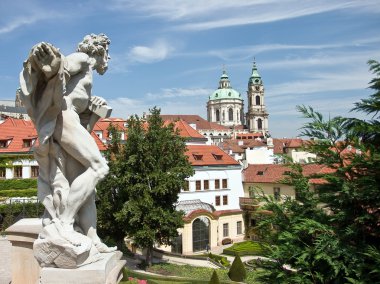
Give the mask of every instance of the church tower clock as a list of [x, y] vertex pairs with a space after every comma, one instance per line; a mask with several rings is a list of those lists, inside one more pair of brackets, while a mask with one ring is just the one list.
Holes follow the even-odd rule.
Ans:
[[266, 110], [264, 98], [264, 86], [261, 77], [257, 71], [256, 62], [254, 61], [252, 69], [252, 73], [249, 79], [248, 84], [248, 89], [247, 93], [248, 99], [248, 111], [246, 117], [247, 126], [250, 132], [262, 133], [265, 137], [269, 136], [268, 119], [269, 115]]

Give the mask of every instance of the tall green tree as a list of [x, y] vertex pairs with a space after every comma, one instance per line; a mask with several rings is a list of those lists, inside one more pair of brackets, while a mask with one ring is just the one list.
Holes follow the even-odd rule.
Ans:
[[[185, 141], [174, 128], [173, 124], [165, 125], [160, 115], [160, 109], [153, 108], [146, 120], [136, 116], [129, 119], [127, 139], [120, 152], [115, 155], [115, 159], [111, 162], [109, 178], [105, 180], [104, 187], [115, 193], [116, 200], [112, 199], [115, 204], [115, 208], [108, 208], [113, 217], [113, 225], [119, 227], [117, 231], [122, 230], [123, 234], [132, 240], [137, 246], [147, 249], [146, 262], [151, 265], [152, 248], [155, 244], [164, 245], [170, 245], [172, 240], [178, 235], [177, 229], [183, 226], [183, 212], [176, 211], [175, 206], [178, 200], [178, 195], [184, 186], [185, 179], [193, 174], [193, 169], [185, 154], [186, 148]], [[113, 147], [118, 151], [119, 147]]]
[[[372, 60], [368, 62], [375, 77], [370, 83], [370, 88], [376, 92], [368, 98], [356, 103], [353, 111], [358, 111], [371, 116], [367, 119], [337, 117], [326, 119], [311, 107], [299, 106], [298, 110], [309, 120], [302, 129], [302, 135], [316, 139], [308, 145], [308, 150], [317, 154], [317, 163], [325, 165], [334, 170], [322, 176], [327, 182], [315, 190], [311, 188], [300, 167], [295, 165], [287, 180], [296, 188], [298, 200], [285, 199], [281, 204], [267, 198], [266, 208], [274, 213], [260, 223], [261, 227], [268, 228], [274, 225], [275, 230], [269, 230], [265, 238], [270, 244], [271, 256], [275, 261], [269, 277], [275, 283], [377, 283], [380, 278], [380, 174], [379, 114], [380, 108], [380, 64], [376, 61]], [[286, 269], [286, 265], [290, 265], [291, 269]]]

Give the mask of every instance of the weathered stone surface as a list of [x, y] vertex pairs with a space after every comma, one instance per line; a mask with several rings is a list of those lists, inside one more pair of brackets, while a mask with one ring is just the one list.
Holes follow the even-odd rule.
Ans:
[[45, 267], [41, 269], [40, 284], [115, 284], [120, 282], [122, 275], [122, 269], [127, 261], [121, 259], [122, 254], [119, 250], [115, 252], [107, 253], [102, 253], [102, 259], [96, 262], [73, 269], [65, 269], [49, 267]]

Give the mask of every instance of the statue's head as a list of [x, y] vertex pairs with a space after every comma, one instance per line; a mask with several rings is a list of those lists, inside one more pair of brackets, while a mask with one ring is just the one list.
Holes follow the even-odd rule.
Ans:
[[104, 74], [107, 69], [108, 65], [107, 63], [109, 59], [108, 51], [108, 47], [110, 43], [109, 37], [102, 33], [98, 35], [93, 34], [87, 35], [84, 37], [83, 41], [78, 44], [77, 51], [85, 53], [92, 57], [97, 58], [97, 63], [95, 68], [99, 74]]
[[98, 35], [93, 34], [87, 35], [84, 37], [83, 41], [78, 44], [78, 46], [77, 51], [85, 53], [91, 55], [102, 55], [106, 52], [108, 52], [108, 47], [110, 43], [110, 42], [109, 38], [104, 34], [102, 33]]

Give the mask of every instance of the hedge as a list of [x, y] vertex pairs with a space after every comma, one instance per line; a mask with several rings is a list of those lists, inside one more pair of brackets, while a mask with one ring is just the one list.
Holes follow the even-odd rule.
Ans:
[[37, 189], [19, 189], [17, 190], [1, 190], [0, 193], [0, 197], [32, 197], [37, 196]]
[[36, 218], [41, 217], [44, 211], [44, 207], [41, 203], [37, 202], [25, 202], [21, 203], [13, 202], [10, 204], [0, 204], [0, 231], [4, 230], [17, 221], [22, 218]]
[[12, 190], [20, 189], [24, 189], [37, 188], [37, 179], [3, 179], [1, 180], [0, 181], [0, 191], [5, 190], [9, 190], [14, 189]]
[[[124, 268], [123, 273], [123, 279], [120, 284], [127, 283], [128, 277], [131, 277], [139, 279], [148, 280], [148, 283], [178, 283], [185, 284], [183, 283], [190, 284], [203, 284], [201, 283], [208, 284], [209, 280], [194, 279], [194, 278], [191, 279], [187, 278], [171, 276], [165, 276], [145, 273], [131, 270]], [[224, 284], [231, 283], [237, 283], [233, 281], [220, 281], [220, 283]]]

